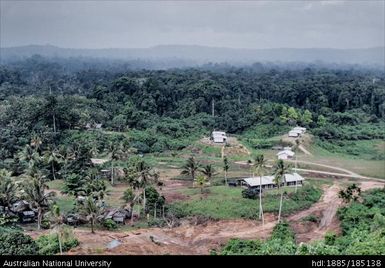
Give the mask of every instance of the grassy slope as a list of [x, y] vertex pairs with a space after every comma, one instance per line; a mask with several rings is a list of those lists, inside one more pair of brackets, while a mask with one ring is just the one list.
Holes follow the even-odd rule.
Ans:
[[[201, 194], [199, 189], [193, 189], [183, 190], [182, 193], [189, 196], [190, 200], [173, 203], [170, 206], [183, 216], [192, 215], [200, 215], [210, 217], [216, 219], [250, 218], [254, 219], [258, 217], [259, 207], [259, 200], [255, 200], [243, 198], [241, 193], [244, 188], [238, 187], [215, 186], [205, 189], [205, 194]], [[308, 200], [304, 200], [296, 201], [293, 195], [294, 188], [284, 188], [288, 194], [285, 198], [283, 205], [283, 214], [288, 214], [308, 207], [319, 199], [322, 193], [320, 186], [323, 182], [321, 181], [308, 181], [306, 186], [298, 188], [298, 195], [304, 194]], [[279, 207], [279, 194], [277, 190], [271, 190], [264, 193], [263, 201], [264, 212], [277, 212]], [[317, 190], [311, 193], [306, 190], [312, 184]]]
[[370, 176], [385, 179], [385, 160], [370, 160], [374, 155], [381, 154], [385, 154], [384, 147], [385, 142], [380, 140], [362, 140], [360, 141], [355, 141], [354, 144], [349, 145], [349, 149], [360, 153], [357, 155], [352, 155], [345, 151], [341, 150], [341, 152], [331, 152], [315, 144], [312, 145], [310, 149], [313, 155], [307, 159], [309, 161], [331, 165], [347, 169], [362, 175]]

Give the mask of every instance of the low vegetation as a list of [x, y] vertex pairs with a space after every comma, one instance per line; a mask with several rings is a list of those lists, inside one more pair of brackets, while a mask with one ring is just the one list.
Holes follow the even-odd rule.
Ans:
[[[337, 236], [332, 233], [327, 233], [324, 240], [315, 242], [308, 244], [296, 244], [293, 232], [287, 223], [281, 223], [276, 225], [270, 238], [267, 241], [231, 239], [222, 249], [220, 254], [227, 255], [263, 255], [267, 254], [271, 255], [275, 254], [280, 255], [337, 255], [341, 254], [354, 255], [385, 255], [385, 189], [377, 189], [362, 193], [362, 201], [355, 199], [351, 199], [351, 204], [339, 210], [338, 214], [341, 222], [342, 236]], [[315, 217], [309, 217], [305, 220], [314, 221]]]
[[[224, 186], [214, 186], [206, 189], [205, 199], [200, 199], [200, 191], [196, 189], [186, 190], [182, 192], [189, 196], [191, 200], [185, 201], [180, 201], [170, 204], [169, 207], [178, 217], [193, 216], [203, 216], [215, 219], [233, 219], [240, 218], [257, 219], [259, 214], [259, 201], [245, 198], [242, 197], [242, 188], [238, 187], [231, 188]], [[299, 188], [296, 194], [293, 188], [284, 188], [284, 201], [282, 207], [282, 214], [286, 215], [302, 209], [308, 208], [314, 203], [318, 201], [322, 193], [320, 188], [311, 185], [307, 185]], [[279, 209], [280, 193], [276, 190], [272, 190], [263, 192], [263, 210], [265, 214], [271, 212], [276, 213]]]

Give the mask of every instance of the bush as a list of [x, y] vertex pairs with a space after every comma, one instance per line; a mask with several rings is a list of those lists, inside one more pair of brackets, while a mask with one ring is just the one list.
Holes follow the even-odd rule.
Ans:
[[309, 215], [305, 217], [301, 220], [304, 221], [310, 222], [317, 223], [319, 222], [319, 218], [317, 216], [313, 215]]
[[116, 230], [118, 227], [117, 223], [111, 219], [108, 219], [104, 220], [102, 224], [104, 228], [106, 228], [108, 230]]
[[[36, 241], [36, 242], [38, 246], [38, 253], [41, 255], [53, 255], [61, 252], [60, 251], [60, 250], [58, 234], [54, 233], [55, 234], [44, 235], [40, 236]], [[79, 241], [74, 237], [71, 229], [66, 228], [63, 231], [61, 242], [62, 244], [62, 251], [65, 252], [79, 245]]]
[[18, 221], [18, 217], [12, 216], [5, 214], [0, 214], [0, 227], [14, 227]]
[[36, 255], [38, 252], [38, 247], [35, 241], [31, 237], [20, 232], [11, 232], [9, 233], [0, 233], [0, 255]]
[[262, 242], [258, 240], [246, 240], [236, 239], [232, 239], [228, 241], [228, 242], [224, 247], [221, 252], [222, 255], [257, 255], [261, 248]]
[[257, 199], [259, 196], [259, 190], [254, 188], [247, 188], [242, 191], [242, 197], [244, 198], [253, 199]]
[[222, 248], [221, 254], [226, 255], [293, 255], [297, 251], [297, 247], [295, 243], [295, 235], [287, 222], [283, 222], [276, 225], [273, 230], [272, 234], [270, 238], [264, 242], [257, 240], [248, 240], [232, 239]]
[[146, 202], [146, 213], [148, 213], [154, 210], [155, 206], [156, 207], [158, 212], [157, 214], [160, 214], [162, 206], [165, 204], [165, 198], [159, 194], [159, 193], [154, 187], [150, 186], [149, 186], [145, 188]]
[[50, 229], [50, 221], [46, 219], [42, 220], [41, 224], [41, 228], [44, 229]]
[[161, 218], [155, 218], [157, 219], [152, 218], [147, 222], [149, 228], [150, 227], [164, 227], [166, 224], [165, 220], [164, 220]]

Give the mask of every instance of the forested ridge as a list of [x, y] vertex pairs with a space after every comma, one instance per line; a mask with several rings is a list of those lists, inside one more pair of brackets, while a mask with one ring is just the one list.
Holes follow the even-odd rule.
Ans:
[[237, 68], [226, 65], [210, 65], [210, 67], [161, 70], [117, 70], [101, 67], [96, 63], [94, 68], [84, 63], [76, 68], [82, 62], [74, 60], [49, 60], [39, 56], [34, 56], [25, 60], [0, 67], [0, 132], [1, 144], [0, 155], [2, 160], [12, 158], [26, 146], [35, 135], [41, 138], [43, 147], [79, 144], [92, 147], [91, 142], [97, 134], [100, 143], [96, 145], [100, 151], [108, 147], [107, 141], [103, 144], [103, 133], [82, 133], [83, 129], [100, 123], [104, 130], [119, 132], [130, 131], [129, 138], [116, 138], [144, 153], [184, 148], [190, 140], [214, 129], [219, 129], [232, 133], [241, 133], [258, 124], [285, 125], [299, 124], [310, 127], [317, 136], [327, 140], [340, 139], [345, 140], [383, 138], [385, 134], [381, 129], [385, 116], [385, 82], [383, 72], [372, 70], [319, 68], [315, 66], [291, 70], [281, 67], [274, 68], [257, 63], [247, 67]]

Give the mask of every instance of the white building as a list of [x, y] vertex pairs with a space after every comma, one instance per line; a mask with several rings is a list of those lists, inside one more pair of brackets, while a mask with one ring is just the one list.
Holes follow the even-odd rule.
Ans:
[[279, 159], [286, 160], [293, 157], [296, 154], [293, 151], [289, 150], [285, 150], [281, 151], [276, 154], [278, 158]]
[[[277, 187], [277, 186], [274, 181], [274, 176], [264, 176], [260, 177], [252, 177], [246, 178], [242, 180], [243, 185], [245, 185], [250, 188], [255, 188], [259, 189], [260, 185], [262, 189], [272, 189]], [[281, 186], [295, 186], [297, 183], [297, 186], [302, 186], [305, 179], [300, 175], [297, 173], [294, 173], [290, 174], [285, 174]]]
[[306, 132], [306, 128], [297, 126], [298, 127], [294, 127], [290, 132], [289, 130], [289, 137], [299, 137]]
[[227, 141], [227, 137], [225, 132], [219, 131], [213, 131], [211, 137], [214, 143], [225, 143]]
[[296, 130], [293, 130], [289, 131], [289, 132], [288, 136], [291, 137], [300, 137], [302, 133], [302, 131]]
[[294, 127], [293, 130], [296, 131], [302, 131], [300, 132], [304, 133], [306, 132], [306, 128], [298, 126], [296, 127]]

